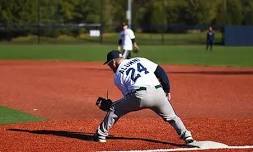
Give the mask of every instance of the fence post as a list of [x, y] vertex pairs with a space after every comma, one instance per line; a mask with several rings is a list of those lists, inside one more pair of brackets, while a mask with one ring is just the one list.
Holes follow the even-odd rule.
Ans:
[[37, 0], [37, 44], [40, 44], [40, 0]]

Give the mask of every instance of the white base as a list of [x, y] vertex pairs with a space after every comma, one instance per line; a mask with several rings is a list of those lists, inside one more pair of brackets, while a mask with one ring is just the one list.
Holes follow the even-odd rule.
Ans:
[[213, 141], [195, 141], [189, 144], [188, 145], [188, 146], [193, 147], [201, 148], [202, 149], [212, 149], [227, 148], [228, 146], [228, 145], [221, 143]]

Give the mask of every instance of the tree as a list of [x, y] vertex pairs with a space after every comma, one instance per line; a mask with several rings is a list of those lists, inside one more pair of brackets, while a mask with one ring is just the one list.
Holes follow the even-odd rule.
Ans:
[[100, 21], [100, 2], [97, 0], [96, 1], [92, 0], [74, 0], [76, 1], [70, 0], [61, 0], [59, 6], [60, 11], [59, 12], [62, 17], [63, 22], [66, 23], [96, 23]]
[[242, 7], [243, 7], [242, 11], [243, 17], [243, 24], [246, 25], [253, 25], [253, 1], [251, 0], [243, 0], [241, 1], [242, 3]]
[[227, 6], [225, 20], [226, 24], [228, 24], [241, 25], [241, 24], [243, 20], [242, 8], [242, 4], [240, 0], [227, 0], [226, 3], [227, 1]]
[[168, 14], [173, 14], [173, 16], [170, 16], [176, 18], [176, 20], [174, 20], [174, 22], [187, 24], [188, 25], [205, 24], [209, 24], [214, 20], [216, 15], [214, 10], [216, 2], [215, 0], [211, 1], [195, 0], [182, 0], [179, 2], [174, 2], [172, 6], [176, 8], [171, 10], [175, 12], [171, 12]]
[[1, 22], [7, 25], [8, 24], [14, 24], [18, 25], [30, 23], [34, 23], [36, 20], [36, 2], [35, 4], [33, 0], [7, 0], [9, 1], [3, 0], [5, 1], [0, 1], [0, 22]]

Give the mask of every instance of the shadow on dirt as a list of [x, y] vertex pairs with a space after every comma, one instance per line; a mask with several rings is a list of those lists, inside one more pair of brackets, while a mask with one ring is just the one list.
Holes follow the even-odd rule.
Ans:
[[[8, 131], [23, 132], [25, 132], [33, 134], [49, 135], [58, 136], [69, 138], [71, 138], [88, 141], [94, 141], [94, 136], [93, 138], [94, 133], [90, 133], [76, 132], [67, 131], [51, 130], [36, 130], [18, 129], [8, 129]], [[149, 142], [162, 144], [166, 144], [179, 147], [184, 147], [187, 145], [181, 144], [177, 144], [165, 141], [163, 141], [152, 139], [143, 138], [129, 137], [122, 137], [116, 136], [110, 135], [112, 136], [107, 137], [107, 139], [118, 140], [139, 140]]]
[[79, 140], [93, 141], [93, 134], [91, 133], [74, 132], [69, 131], [65, 131], [51, 130], [34, 130], [18, 129], [8, 129], [9, 131], [24, 132], [35, 134], [48, 135], [58, 136], [70, 138], [81, 139]]

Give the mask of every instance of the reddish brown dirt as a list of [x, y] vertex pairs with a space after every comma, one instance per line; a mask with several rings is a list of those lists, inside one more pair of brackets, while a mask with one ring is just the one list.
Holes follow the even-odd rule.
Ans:
[[[129, 114], [123, 118], [115, 125], [111, 131], [111, 136], [106, 144], [97, 143], [92, 141], [92, 135], [105, 114], [97, 109], [95, 105], [95, 101], [98, 96], [106, 96], [106, 90], [109, 90], [109, 98], [116, 99], [120, 97], [120, 93], [114, 85], [111, 71], [100, 63], [67, 62], [47, 61], [0, 61], [0, 105], [17, 109], [38, 116], [48, 118], [45, 122], [5, 125], [0, 125], [0, 152], [5, 151], [85, 151], [112, 150], [130, 150], [153, 149], [181, 148], [183, 143], [177, 136], [174, 130], [149, 110], [145, 110]], [[172, 103], [178, 115], [182, 118], [186, 125], [192, 132], [195, 138], [199, 140], [212, 140], [224, 143], [230, 145], [253, 145], [253, 68], [211, 67], [183, 66], [175, 66], [163, 65], [170, 77], [172, 85]], [[235, 151], [233, 150], [215, 150], [218, 151]], [[252, 151], [252, 148], [246, 151]]]

